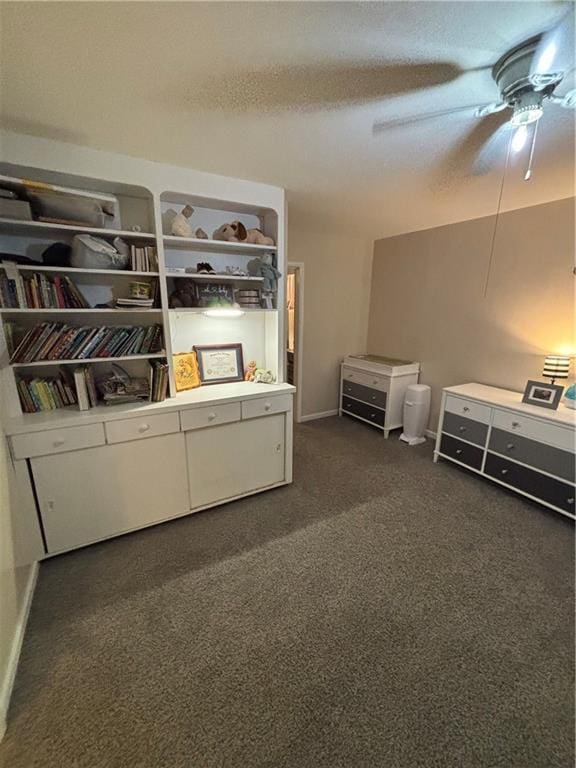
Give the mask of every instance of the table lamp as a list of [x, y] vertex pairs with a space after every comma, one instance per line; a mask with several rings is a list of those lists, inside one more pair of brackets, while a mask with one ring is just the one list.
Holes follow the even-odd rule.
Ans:
[[551, 379], [553, 385], [556, 379], [567, 379], [570, 365], [570, 358], [566, 356], [550, 355], [545, 358], [542, 376]]

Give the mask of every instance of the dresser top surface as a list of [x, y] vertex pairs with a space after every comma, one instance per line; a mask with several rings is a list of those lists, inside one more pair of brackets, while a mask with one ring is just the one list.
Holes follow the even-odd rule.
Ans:
[[574, 427], [576, 423], [576, 410], [569, 408], [560, 402], [557, 410], [549, 409], [528, 404], [522, 403], [523, 393], [476, 383], [468, 383], [444, 388], [444, 392], [457, 396], [471, 399], [491, 405], [505, 408], [545, 420]]
[[3, 426], [7, 435], [41, 431], [128, 418], [135, 418], [204, 406], [210, 406], [228, 402], [247, 400], [262, 397], [293, 393], [296, 388], [287, 383], [267, 384], [248, 382], [235, 382], [222, 384], [206, 385], [178, 394], [161, 402], [149, 402], [107, 406], [100, 405], [83, 412], [75, 406], [39, 413], [20, 415], [7, 420]]
[[395, 376], [418, 373], [420, 366], [418, 362], [413, 362], [384, 356], [368, 354], [356, 354], [345, 357], [343, 361], [343, 365], [352, 368], [378, 374], [378, 373], [389, 376]]

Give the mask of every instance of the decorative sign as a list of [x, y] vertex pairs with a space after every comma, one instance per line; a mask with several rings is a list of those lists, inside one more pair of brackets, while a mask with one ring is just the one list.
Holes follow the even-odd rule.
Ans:
[[174, 354], [173, 359], [175, 382], [177, 391], [183, 391], [198, 387], [201, 383], [197, 358], [196, 354], [193, 350], [193, 352]]

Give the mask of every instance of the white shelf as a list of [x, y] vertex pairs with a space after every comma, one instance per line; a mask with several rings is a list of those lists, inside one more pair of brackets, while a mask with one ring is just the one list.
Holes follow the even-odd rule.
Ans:
[[[168, 309], [170, 313], [182, 313], [203, 314], [212, 309], [215, 310], [224, 310], [229, 309], [232, 311], [240, 311], [244, 313], [252, 313], [277, 312], [277, 310], [258, 307], [257, 308], [239, 307], [216, 307], [192, 307], [172, 308]], [[234, 319], [234, 316], [230, 316], [230, 319]], [[221, 316], [226, 320], [226, 316]]]
[[158, 308], [95, 308], [0, 308], [0, 314], [16, 314], [20, 315], [27, 314], [81, 314], [161, 314], [162, 310]]
[[184, 272], [176, 273], [168, 271], [166, 273], [166, 277], [179, 278], [184, 278], [193, 279], [198, 281], [219, 282], [255, 282], [259, 283], [263, 282], [264, 278], [256, 276], [246, 276], [226, 274], [210, 273], [198, 273]]
[[15, 267], [19, 271], [46, 272], [65, 273], [70, 274], [128, 276], [134, 277], [139, 276], [152, 277], [160, 275], [157, 271], [151, 272], [124, 270], [97, 269], [51, 266], [41, 264], [35, 265], [20, 265], [10, 261], [8, 259], [0, 260], [0, 268], [6, 269], [5, 263], [11, 267]]
[[276, 246], [259, 245], [206, 239], [177, 237], [178, 236], [164, 236], [163, 241], [165, 249], [177, 249], [190, 251], [250, 254], [270, 252], [276, 253]]
[[114, 362], [120, 361], [139, 360], [162, 358], [166, 357], [166, 352], [159, 352], [161, 353], [140, 354], [115, 357], [87, 358], [71, 359], [49, 360], [45, 360], [22, 363], [11, 363], [11, 368], [20, 368], [42, 366], [48, 366], [72, 364], [79, 365], [87, 363]]
[[121, 237], [125, 239], [152, 241], [156, 241], [156, 235], [152, 233], [136, 232], [128, 230], [119, 230], [68, 224], [60, 224], [47, 222], [0, 218], [0, 232], [20, 236], [25, 235], [38, 237], [48, 233], [89, 234], [98, 235], [102, 237]]

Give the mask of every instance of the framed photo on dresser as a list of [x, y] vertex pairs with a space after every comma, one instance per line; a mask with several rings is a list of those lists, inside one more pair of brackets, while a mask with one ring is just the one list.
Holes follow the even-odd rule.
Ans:
[[563, 387], [556, 385], [544, 382], [529, 380], [526, 386], [522, 401], [524, 403], [555, 410], [557, 409], [563, 392]]

